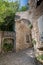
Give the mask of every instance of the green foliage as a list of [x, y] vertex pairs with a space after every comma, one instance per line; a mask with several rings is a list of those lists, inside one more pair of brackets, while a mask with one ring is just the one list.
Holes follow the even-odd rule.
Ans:
[[42, 55], [38, 55], [37, 58], [39, 61], [40, 59], [43, 60], [43, 53]]
[[34, 28], [33, 27], [33, 25], [31, 24], [29, 24], [30, 29]]
[[34, 39], [32, 39], [32, 43], [33, 45], [36, 44], [36, 40]]
[[15, 21], [14, 20], [15, 14], [11, 14], [11, 15], [6, 17], [5, 19], [4, 17], [5, 22], [3, 22], [3, 24], [1, 26], [1, 30], [6, 31], [14, 31], [13, 28]]
[[[12, 25], [11, 24], [14, 22], [14, 16], [18, 9], [19, 6], [18, 1], [15, 2], [9, 2], [5, 0], [5, 1], [4, 0], [0, 0], [0, 30], [3, 30], [4, 28], [6, 28], [6, 24], [7, 24], [7, 28], [10, 29], [8, 27], [10, 27], [11, 29]], [[10, 17], [9, 19], [8, 17]], [[10, 24], [8, 24], [9, 22]], [[7, 20], [7, 21], [6, 21]], [[12, 21], [13, 21], [13, 22]], [[10, 26], [9, 25], [10, 25]], [[10, 26], [11, 26], [11, 27]], [[3, 29], [2, 28], [3, 28]]]
[[26, 6], [22, 6], [21, 11], [26, 11], [27, 9], [27, 7]]
[[18, 10], [21, 11], [26, 11], [28, 9], [27, 6], [23, 6]]
[[13, 44], [9, 43], [4, 43], [3, 48], [4, 52], [12, 51], [13, 47]]

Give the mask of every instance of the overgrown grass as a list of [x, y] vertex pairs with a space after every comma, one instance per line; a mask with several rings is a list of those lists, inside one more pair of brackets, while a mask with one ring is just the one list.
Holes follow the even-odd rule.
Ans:
[[39, 61], [40, 59], [43, 60], [43, 53], [42, 55], [38, 55], [37, 58]]

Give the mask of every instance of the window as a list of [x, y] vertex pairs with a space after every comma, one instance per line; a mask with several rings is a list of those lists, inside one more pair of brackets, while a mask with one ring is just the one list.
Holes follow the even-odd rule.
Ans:
[[38, 20], [38, 26], [40, 34], [43, 35], [43, 15], [39, 17]]
[[26, 35], [26, 42], [29, 43], [29, 35]]
[[41, 4], [41, 3], [43, 0], [37, 0], [36, 8], [37, 7]]

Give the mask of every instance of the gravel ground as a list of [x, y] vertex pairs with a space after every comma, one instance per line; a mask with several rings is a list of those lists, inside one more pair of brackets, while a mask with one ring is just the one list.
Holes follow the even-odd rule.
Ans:
[[14, 52], [1, 55], [0, 56], [0, 65], [35, 65], [35, 59], [33, 58], [35, 58], [33, 49], [29, 48], [30, 49], [27, 49], [23, 51], [17, 52], [19, 53], [14, 53]]

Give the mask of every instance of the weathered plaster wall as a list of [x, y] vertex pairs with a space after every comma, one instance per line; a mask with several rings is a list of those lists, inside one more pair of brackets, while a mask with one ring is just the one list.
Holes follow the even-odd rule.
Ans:
[[[31, 31], [29, 28], [29, 26], [22, 21], [16, 21], [16, 49], [17, 51], [28, 48], [28, 47], [32, 47], [31, 39], [30, 35]], [[29, 43], [26, 43], [26, 37], [27, 33], [29, 36]]]
[[[33, 24], [34, 28], [37, 28], [33, 31], [37, 32], [34, 34], [36, 34], [35, 38], [36, 37], [38, 41], [38, 47], [40, 44], [39, 45], [40, 41], [40, 37], [39, 39], [40, 35], [38, 25], [38, 18], [43, 15], [43, 1], [40, 6], [39, 6], [34, 10], [33, 19], [34, 19]], [[35, 24], [37, 25], [34, 25]]]
[[[37, 42], [36, 46], [37, 48], [40, 44], [40, 40], [39, 37], [40, 37], [38, 25], [38, 19], [42, 14], [43, 16], [43, 0], [42, 2], [37, 8], [36, 5], [35, 0], [30, 0], [30, 7], [31, 15], [33, 12], [32, 21], [33, 26], [32, 33], [32, 37], [36, 39], [36, 44]], [[34, 32], [33, 33], [33, 31], [34, 31]]]

